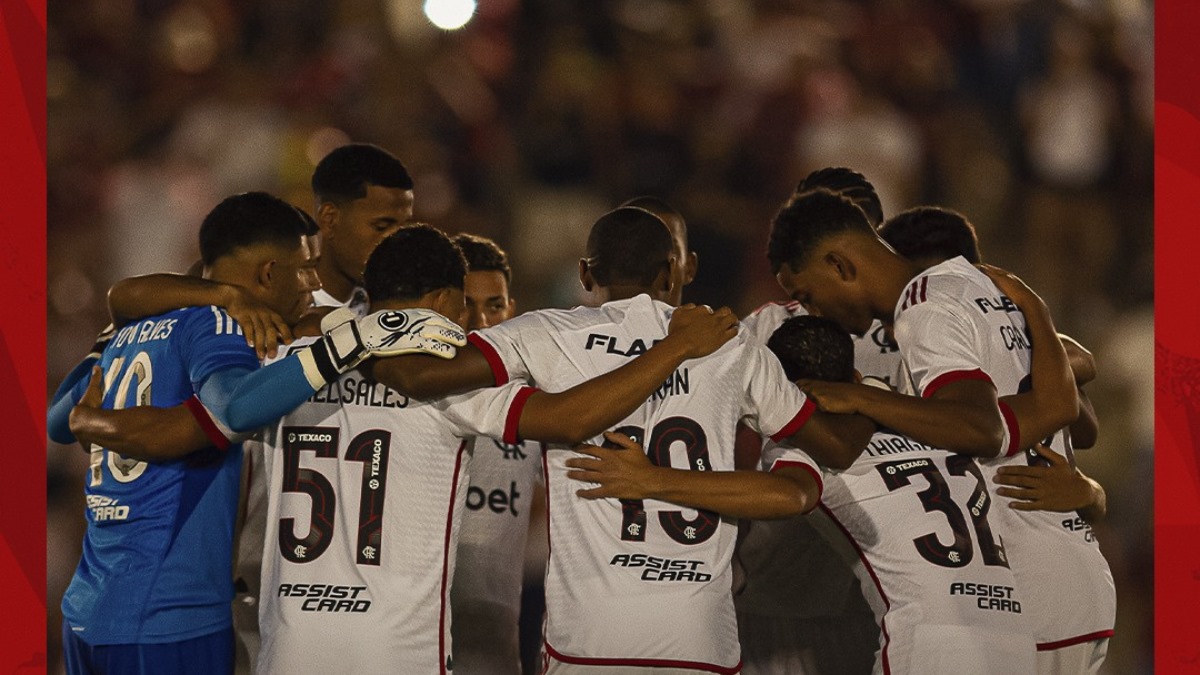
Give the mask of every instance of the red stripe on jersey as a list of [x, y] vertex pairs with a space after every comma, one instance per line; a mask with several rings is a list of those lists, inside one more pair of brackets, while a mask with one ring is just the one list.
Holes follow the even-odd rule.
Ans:
[[503, 442], [510, 445], [514, 445], [520, 442], [519, 433], [519, 422], [527, 400], [539, 390], [526, 386], [520, 388], [513, 398], [507, 414], [503, 436]]
[[462, 456], [467, 443], [464, 439], [460, 444], [456, 455], [455, 466], [452, 478], [450, 498], [448, 502], [446, 523], [443, 547], [443, 565], [441, 583], [438, 642], [439, 640], [439, 671], [440, 675], [446, 675], [446, 646], [445, 642], [447, 609], [449, 589], [448, 565], [453, 524], [453, 518], [460, 472], [462, 467]]
[[927, 298], [927, 290], [928, 278], [927, 276], [920, 279], [920, 289], [919, 302], [924, 302]]
[[823, 495], [824, 486], [822, 477], [820, 473], [810, 465], [802, 462], [793, 461], [780, 459], [775, 461], [770, 468], [770, 473], [783, 468], [802, 468], [812, 475], [816, 482], [818, 487], [818, 493], [817, 500], [801, 514], [803, 515], [808, 514], [818, 506]]
[[1009, 443], [1004, 453], [1004, 457], [1010, 457], [1016, 454], [1020, 448], [1019, 429], [1018, 421], [1015, 413], [1009, 405], [1003, 401], [999, 401], [998, 405], [1004, 421], [1009, 433]]
[[662, 659], [632, 658], [628, 659], [583, 657], [567, 656], [560, 653], [547, 642], [543, 642], [547, 653], [552, 658], [563, 663], [578, 665], [616, 666], [678, 668], [693, 669], [725, 675], [735, 675], [739, 673], [742, 665], [740, 660], [734, 667], [724, 667], [708, 663]]
[[507, 383], [509, 379], [506, 368], [500, 356], [493, 346], [485, 339], [472, 332], [467, 338], [468, 343], [476, 347], [483, 355], [487, 361], [492, 371], [494, 379], [494, 386], [501, 386]]
[[980, 369], [974, 369], [967, 371], [951, 371], [938, 376], [929, 383], [922, 393], [922, 398], [928, 398], [932, 396], [941, 388], [952, 383], [963, 380], [979, 380], [994, 384], [990, 377]]
[[189, 410], [205, 434], [215, 447], [221, 450], [227, 450], [230, 445], [230, 441], [220, 430], [218, 426], [211, 417], [206, 407], [194, 395], [182, 403]]
[[817, 409], [811, 398], [806, 397], [805, 401], [800, 409], [792, 419], [780, 430], [771, 436], [771, 439], [777, 442], [789, 437], [798, 431], [808, 420]]
[[1037, 651], [1049, 651], [1105, 638], [1111, 638], [1115, 632], [1113, 629], [1109, 629], [1052, 642], [1037, 644]]
[[890, 637], [886, 628], [886, 611], [890, 610], [890, 602], [879, 579], [861, 547], [846, 528], [826, 505], [820, 503], [821, 510], [840, 531], [847, 541], [856, 551], [861, 561], [872, 580], [880, 597], [883, 601], [885, 606], [885, 616], [880, 618], [880, 626], [884, 639], [884, 645], [881, 651], [881, 658], [884, 675], [891, 675], [887, 649], [890, 645]]

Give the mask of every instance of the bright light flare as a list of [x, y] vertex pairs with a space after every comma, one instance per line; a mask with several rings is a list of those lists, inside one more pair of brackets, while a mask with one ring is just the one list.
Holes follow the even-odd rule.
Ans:
[[426, 0], [423, 7], [426, 17], [437, 27], [446, 30], [456, 30], [463, 27], [473, 16], [476, 9], [476, 0]]

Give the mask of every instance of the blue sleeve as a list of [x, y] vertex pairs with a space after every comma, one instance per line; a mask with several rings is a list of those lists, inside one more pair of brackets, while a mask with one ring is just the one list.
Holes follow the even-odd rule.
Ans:
[[237, 433], [249, 431], [274, 423], [309, 398], [315, 391], [305, 375], [298, 357], [293, 354], [265, 367], [250, 371], [244, 369], [219, 371], [208, 378], [199, 393], [199, 398], [224, 426]]
[[50, 438], [57, 443], [64, 444], [74, 443], [76, 439], [70, 431], [69, 426], [69, 416], [72, 409], [82, 397], [90, 377], [91, 367], [97, 363], [97, 359], [91, 358], [84, 358], [67, 376], [57, 389], [51, 402], [47, 415], [47, 431]]
[[185, 339], [180, 341], [181, 348], [184, 352], [181, 359], [188, 369], [188, 376], [195, 391], [199, 392], [212, 374], [220, 370], [233, 369], [240, 371], [257, 369], [259, 365], [256, 353], [246, 342], [240, 327], [224, 310], [216, 307], [209, 307], [203, 310], [193, 312], [185, 318], [179, 329], [186, 331]]

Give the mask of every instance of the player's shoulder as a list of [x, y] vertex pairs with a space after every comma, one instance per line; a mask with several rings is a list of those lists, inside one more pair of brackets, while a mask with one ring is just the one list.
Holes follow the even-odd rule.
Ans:
[[920, 306], [931, 307], [960, 305], [967, 302], [981, 291], [986, 291], [991, 284], [986, 276], [963, 258], [959, 256], [930, 267], [913, 277], [905, 287], [897, 304], [896, 314], [899, 315], [907, 310]]
[[807, 314], [802, 305], [798, 301], [791, 300], [787, 301], [773, 301], [761, 305], [741, 320], [742, 329], [739, 333], [744, 333], [754, 342], [765, 343], [776, 329], [790, 318]]

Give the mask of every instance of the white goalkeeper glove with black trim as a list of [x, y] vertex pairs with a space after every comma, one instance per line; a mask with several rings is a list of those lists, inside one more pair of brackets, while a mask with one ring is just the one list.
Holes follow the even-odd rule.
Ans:
[[325, 316], [321, 324], [324, 333], [320, 340], [299, 354], [306, 376], [316, 390], [346, 371], [354, 368], [370, 356], [384, 357], [408, 354], [427, 354], [448, 359], [455, 357], [457, 348], [466, 344], [465, 332], [456, 323], [436, 312], [424, 309], [384, 310], [359, 318], [349, 309], [339, 308]]

